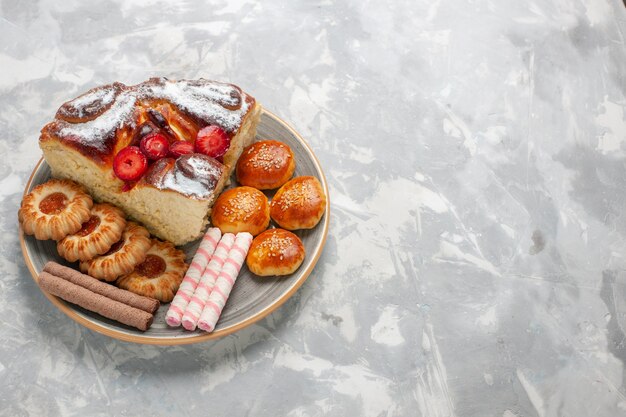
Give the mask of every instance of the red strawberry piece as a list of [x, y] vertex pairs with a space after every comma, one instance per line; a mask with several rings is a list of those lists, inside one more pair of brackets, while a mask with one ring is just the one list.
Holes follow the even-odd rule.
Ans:
[[169, 148], [169, 143], [166, 137], [159, 133], [150, 133], [141, 139], [140, 146], [141, 150], [148, 158], [152, 160], [156, 160], [164, 157], [168, 154]]
[[117, 177], [125, 181], [133, 181], [138, 179], [146, 172], [148, 165], [148, 161], [146, 157], [142, 152], [139, 147], [133, 146], [129, 146], [123, 149], [115, 156], [113, 163], [113, 170]]
[[192, 143], [187, 141], [180, 140], [173, 142], [170, 146], [169, 151], [172, 156], [176, 158], [183, 155], [193, 153], [194, 151], [194, 147]]
[[224, 130], [219, 127], [214, 125], [211, 125], [204, 128], [199, 131], [195, 142], [195, 151], [204, 154], [219, 160], [222, 160], [222, 158], [229, 148], [230, 144], [230, 139]]

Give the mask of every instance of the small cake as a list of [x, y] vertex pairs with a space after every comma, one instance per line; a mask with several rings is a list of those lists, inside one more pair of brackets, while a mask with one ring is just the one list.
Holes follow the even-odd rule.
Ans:
[[57, 243], [57, 249], [60, 256], [71, 262], [79, 260], [86, 261], [105, 253], [110, 249], [113, 244], [119, 241], [126, 225], [126, 221], [124, 213], [118, 208], [108, 204], [103, 203], [94, 205], [91, 210], [89, 219], [84, 223], [79, 231], [64, 238]]
[[236, 172], [237, 180], [240, 184], [253, 187], [262, 190], [278, 188], [288, 181], [293, 175], [296, 166], [293, 152], [286, 144], [273, 140], [266, 140], [257, 142], [245, 148], [237, 163]]
[[177, 250], [170, 242], [163, 242], [156, 239], [151, 240], [152, 245], [148, 251], [144, 261], [136, 266], [132, 272], [118, 279], [117, 284], [120, 288], [125, 289], [137, 294], [148, 297], [153, 298], [165, 303], [172, 301], [178, 289], [187, 269], [184, 252]]
[[284, 184], [276, 193], [272, 199], [270, 212], [272, 220], [277, 223], [280, 227], [290, 230], [305, 229], [310, 229], [316, 226], [324, 214], [326, 203], [326, 198], [321, 184], [315, 177], [309, 176], [301, 176], [293, 179]]
[[111, 203], [121, 208], [132, 218], [139, 221], [155, 235], [180, 246], [201, 236], [206, 227], [213, 202], [222, 190], [244, 147], [252, 142], [262, 110], [254, 98], [235, 85], [206, 80], [170, 80], [163, 78], [154, 78], [134, 86], [115, 83], [95, 88], [61, 106], [54, 120], [42, 129], [39, 144], [55, 178], [71, 179], [85, 186], [96, 201]]
[[90, 217], [90, 210], [93, 204], [92, 199], [81, 186], [72, 181], [53, 179], [37, 186], [25, 197], [18, 212], [18, 219], [22, 226], [25, 234], [34, 236], [40, 240], [54, 239], [59, 240], [70, 234], [76, 233]]
[[149, 232], [143, 227], [133, 222], [128, 221], [120, 239], [104, 254], [87, 261], [80, 261], [80, 270], [85, 273], [99, 280], [112, 281], [123, 275], [127, 274], [133, 271], [136, 265], [144, 261], [147, 253], [151, 246], [151, 242]]
[[211, 218], [212, 224], [220, 229], [222, 233], [232, 233], [247, 232], [255, 236], [267, 229], [270, 219], [270, 213], [269, 204], [266, 196], [260, 191], [251, 187], [243, 186], [230, 189], [221, 194], [214, 204]]
[[283, 229], [276, 228], [265, 231], [256, 237], [251, 244], [246, 260], [246, 264], [251, 272], [260, 276], [281, 276], [291, 274], [297, 270], [303, 262], [305, 255], [305, 249], [300, 238], [293, 233]]

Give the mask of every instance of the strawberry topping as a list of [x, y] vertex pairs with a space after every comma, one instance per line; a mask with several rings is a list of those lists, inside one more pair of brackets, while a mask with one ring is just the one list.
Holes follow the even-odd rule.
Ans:
[[169, 143], [166, 137], [159, 133], [150, 133], [142, 138], [140, 144], [141, 151], [150, 159], [155, 160], [165, 157], [168, 153], [169, 149]]
[[176, 141], [171, 144], [169, 150], [170, 155], [176, 158], [183, 155], [193, 153], [194, 151], [194, 145], [190, 142], [179, 140], [181, 141]]
[[115, 156], [113, 163], [113, 169], [116, 176], [122, 180], [127, 181], [133, 181], [138, 179], [146, 172], [148, 165], [148, 160], [138, 147], [134, 146], [129, 146], [123, 149]]
[[230, 139], [224, 130], [219, 127], [214, 125], [211, 125], [204, 128], [199, 131], [195, 142], [195, 151], [222, 161], [224, 155], [230, 147]]

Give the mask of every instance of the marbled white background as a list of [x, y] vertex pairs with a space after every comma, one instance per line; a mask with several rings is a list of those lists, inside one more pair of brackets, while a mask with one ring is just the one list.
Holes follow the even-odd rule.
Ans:
[[[624, 361], [626, 357], [626, 51], [624, 43], [626, 12], [621, 0], [561, 0], [245, 1], [29, 1], [0, 1], [0, 354], [0, 415], [7, 416], [197, 416], [524, 416], [625, 416]], [[37, 146], [38, 132], [63, 102], [96, 85], [117, 81], [135, 83], [156, 75], [178, 78], [202, 77], [237, 83], [305, 136], [319, 158], [329, 181], [332, 209], [329, 241], [314, 273], [293, 298], [266, 320], [221, 340], [180, 347], [140, 346], [117, 341], [84, 329], [55, 309], [41, 294], [24, 264], [18, 241], [16, 213], [25, 183], [41, 154]]]

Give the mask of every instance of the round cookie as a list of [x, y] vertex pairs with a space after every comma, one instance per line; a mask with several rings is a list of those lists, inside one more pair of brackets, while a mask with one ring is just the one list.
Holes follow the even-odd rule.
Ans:
[[184, 252], [176, 249], [172, 243], [168, 242], [163, 242], [156, 239], [151, 240], [152, 245], [148, 251], [145, 260], [136, 266], [132, 272], [118, 279], [117, 284], [120, 288], [125, 289], [137, 294], [148, 297], [153, 298], [165, 303], [172, 301], [182, 281], [187, 268]]
[[79, 266], [81, 271], [99, 280], [113, 281], [122, 275], [128, 274], [134, 270], [135, 266], [144, 261], [147, 253], [151, 246], [150, 236], [148, 231], [143, 227], [133, 222], [128, 221], [122, 235], [121, 239], [112, 246], [107, 253], [87, 261], [81, 261]]
[[305, 249], [300, 238], [293, 233], [283, 229], [276, 228], [268, 230], [262, 233], [255, 238], [251, 245], [246, 259], [246, 263], [250, 271], [259, 276], [279, 276], [291, 274], [297, 270], [303, 262], [305, 255]]
[[214, 226], [220, 229], [222, 233], [231, 233], [248, 232], [255, 236], [267, 229], [270, 219], [270, 210], [267, 198], [262, 192], [254, 188], [245, 186], [230, 189], [222, 193], [216, 201], [213, 207], [211, 215], [211, 221]]
[[108, 204], [95, 204], [92, 208], [90, 214], [90, 218], [83, 224], [81, 229], [74, 234], [68, 235], [57, 243], [57, 248], [59, 255], [70, 262], [74, 262], [78, 260], [85, 261], [107, 252], [113, 244], [120, 240], [126, 224], [125, 215], [119, 208]]
[[59, 240], [70, 234], [76, 233], [90, 217], [90, 210], [93, 204], [92, 198], [84, 191], [83, 187], [72, 181], [66, 180], [53, 179], [37, 186], [25, 197], [18, 212], [18, 219], [22, 226], [25, 234], [34, 236], [40, 240], [52, 239]]
[[236, 165], [236, 172], [237, 180], [240, 184], [253, 187], [262, 190], [278, 188], [289, 180], [292, 176], [295, 170], [295, 160], [294, 155], [289, 146], [281, 142], [273, 140], [266, 140], [257, 142], [245, 148]]
[[310, 229], [316, 226], [324, 214], [326, 205], [326, 197], [320, 183], [315, 177], [309, 176], [301, 176], [292, 179], [282, 186], [276, 193], [272, 199], [270, 213], [273, 220], [281, 227], [288, 230], [306, 229]]

